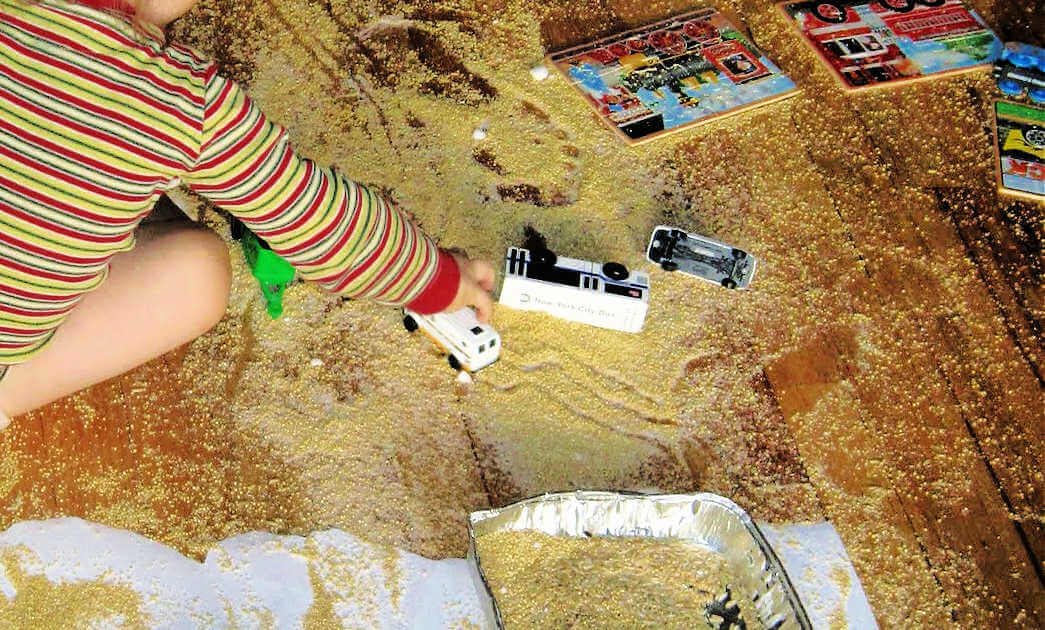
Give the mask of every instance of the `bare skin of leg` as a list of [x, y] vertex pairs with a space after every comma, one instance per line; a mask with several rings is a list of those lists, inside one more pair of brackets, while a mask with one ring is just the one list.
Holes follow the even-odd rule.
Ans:
[[194, 339], [212, 328], [225, 314], [231, 279], [227, 246], [212, 232], [184, 220], [142, 225], [135, 249], [112, 257], [109, 278], [100, 288], [86, 296], [67, 318], [45, 350], [26, 363], [11, 367], [0, 384], [0, 431], [7, 423], [4, 416], [13, 417], [125, 372]]

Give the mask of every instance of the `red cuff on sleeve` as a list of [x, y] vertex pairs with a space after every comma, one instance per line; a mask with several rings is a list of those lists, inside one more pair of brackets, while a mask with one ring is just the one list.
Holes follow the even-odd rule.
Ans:
[[407, 304], [407, 308], [420, 314], [431, 314], [443, 311], [451, 304], [456, 296], [460, 281], [460, 271], [457, 263], [453, 256], [444, 251], [440, 250], [436, 272], [426, 287], [414, 300]]

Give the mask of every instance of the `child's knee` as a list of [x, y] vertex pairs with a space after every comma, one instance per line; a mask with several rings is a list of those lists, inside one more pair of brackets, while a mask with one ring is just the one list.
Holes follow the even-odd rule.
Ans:
[[228, 248], [224, 241], [214, 232], [204, 229], [193, 229], [182, 235], [183, 242], [179, 248], [189, 259], [185, 262], [191, 269], [194, 282], [193, 297], [201, 326], [207, 331], [218, 323], [224, 315], [227, 307], [232, 280], [232, 274]]

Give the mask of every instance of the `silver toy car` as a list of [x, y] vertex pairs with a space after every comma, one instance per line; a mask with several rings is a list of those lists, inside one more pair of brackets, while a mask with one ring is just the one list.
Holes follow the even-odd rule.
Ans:
[[700, 235], [686, 232], [677, 228], [661, 225], [654, 229], [647, 251], [647, 259], [668, 271], [679, 271], [720, 285], [730, 289], [747, 289], [754, 275], [758, 261], [745, 251]]

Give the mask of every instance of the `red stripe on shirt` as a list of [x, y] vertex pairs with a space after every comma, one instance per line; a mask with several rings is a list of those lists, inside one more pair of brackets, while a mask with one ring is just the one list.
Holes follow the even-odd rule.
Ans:
[[[384, 275], [398, 262], [398, 257], [402, 252], [407, 242], [406, 233], [401, 231], [401, 237], [400, 242], [393, 255], [380, 271], [376, 272], [374, 279], [366, 286], [360, 290], [360, 294], [368, 294], [371, 289], [382, 280]], [[391, 283], [387, 286], [393, 286]], [[414, 251], [412, 246], [411, 251]]]
[[25, 197], [34, 200], [42, 205], [64, 212], [85, 220], [112, 226], [130, 225], [136, 219], [138, 215], [130, 215], [119, 217], [112, 217], [98, 214], [83, 210], [76, 206], [61, 201], [30, 188], [8, 179], [0, 175], [0, 187], [4, 187]]
[[[400, 298], [410, 294], [414, 289], [418, 282], [429, 278], [422, 272], [429, 266], [431, 259], [431, 253], [432, 248], [428, 247], [427, 244], [423, 247], [424, 255], [424, 259], [421, 265], [417, 268], [423, 271], [419, 273], [402, 289], [397, 297]], [[404, 267], [404, 272], [406, 271], [406, 267]], [[419, 238], [425, 238], [419, 236]]]
[[11, 259], [6, 259], [0, 258], [0, 267], [5, 267], [40, 278], [45, 278], [51, 280], [56, 280], [64, 282], [75, 283], [86, 281], [97, 277], [97, 273], [93, 273], [81, 275], [64, 274], [47, 271], [21, 264]]
[[152, 175], [137, 173], [121, 169], [111, 164], [94, 159], [51, 141], [27, 130], [8, 124], [0, 118], [0, 128], [17, 137], [29, 144], [38, 146], [73, 162], [77, 162], [108, 174], [140, 184], [157, 186], [166, 182], [166, 178]]
[[[327, 202], [325, 196], [330, 184], [325, 180], [321, 180], [320, 186], [315, 195], [308, 208], [302, 212], [298, 218], [284, 226], [280, 228], [269, 230], [265, 230], [266, 237], [277, 237], [294, 231], [315, 217], [322, 205]], [[260, 222], [258, 218], [255, 223]]]
[[91, 265], [96, 265], [105, 262], [111, 258], [111, 255], [107, 255], [95, 257], [74, 256], [57, 252], [17, 238], [0, 230], [0, 242], [4, 242], [10, 246], [23, 250], [42, 257], [66, 263], [84, 266]]
[[[84, 125], [67, 117], [62, 117], [62, 124], [67, 127], [94, 139], [101, 140], [144, 159], [153, 162], [158, 166], [173, 170], [181, 170], [185, 168], [185, 163], [169, 159], [163, 156], [144, 150], [140, 146], [112, 133]], [[56, 114], [20, 97], [15, 93], [0, 89], [0, 97], [4, 97], [7, 101], [46, 119], [53, 119]], [[5, 74], [6, 66], [0, 64], [0, 72]]]
[[[311, 162], [305, 162], [305, 173], [298, 185], [290, 194], [286, 199], [270, 212], [252, 217], [248, 221], [253, 225], [258, 225], [266, 223], [277, 217], [299, 201], [305, 190], [309, 186], [313, 171], [315, 167]], [[327, 189], [322, 187], [326, 185], [325, 181], [321, 183], [321, 192]], [[272, 234], [275, 232], [267, 232], [267, 234]]]
[[340, 291], [344, 289], [349, 283], [363, 274], [380, 258], [383, 253], [383, 249], [390, 237], [391, 227], [387, 222], [379, 245], [364, 262], [358, 265], [351, 270], [335, 290]]
[[[18, 19], [12, 16], [7, 16], [7, 22], [35, 35], [45, 41], [69, 49], [107, 64], [128, 75], [142, 79], [165, 92], [179, 95], [200, 107], [204, 104], [201, 96], [195, 95], [183, 86], [178, 86], [144, 70], [134, 68], [117, 57], [98, 53], [77, 42]], [[100, 76], [91, 74], [87, 76], [98, 77], [97, 84], [109, 84], [119, 91], [131, 94], [140, 94], [150, 106], [166, 111], [184, 121], [191, 123], [192, 119], [165, 103], [141, 92], [130, 90], [124, 86], [119, 86]], [[84, 71], [52, 57], [51, 64], [81, 76]]]
[[[60, 90], [16, 71], [12, 68], [4, 67], [5, 73], [15, 81], [34, 89], [68, 105], [72, 105], [97, 116], [116, 121], [143, 134], [154, 138], [190, 156], [195, 154], [192, 149], [178, 140], [130, 117], [114, 110], [99, 106], [91, 102]], [[53, 65], [53, 61], [42, 55], [23, 46], [0, 32], [0, 40], [25, 55], [47, 65]], [[76, 71], [85, 80], [101, 86], [95, 75], [82, 71]]]
[[[46, 9], [78, 23], [90, 30], [101, 35], [107, 39], [114, 40], [121, 45], [146, 55], [152, 59], [166, 61], [166, 57], [153, 48], [122, 33], [95, 19], [86, 18], [80, 15], [64, 10], [60, 7], [53, 5], [47, 5]], [[127, 21], [127, 26], [133, 29], [134, 25]]]
[[209, 119], [213, 117], [217, 111], [227, 99], [230, 93], [232, 93], [235, 86], [232, 82], [225, 82], [222, 86], [221, 90], [217, 96], [215, 96], [213, 102], [206, 106], [204, 112], [205, 119]]
[[89, 181], [30, 158], [18, 152], [10, 150], [5, 145], [0, 145], [0, 154], [25, 165], [38, 172], [71, 185], [73, 190], [82, 189], [118, 202], [140, 203], [146, 201], [152, 194], [152, 190], [146, 194], [130, 194], [99, 186]]
[[[44, 302], [66, 302], [76, 296], [58, 296], [50, 294], [44, 294], [22, 288], [0, 283], [0, 293], [5, 293], [14, 295], [20, 298]], [[1, 302], [0, 309], [6, 307]]]
[[[357, 195], [357, 203], [350, 224], [335, 244], [328, 249], [326, 253], [315, 259], [309, 260], [306, 264], [313, 267], [321, 266], [336, 255], [352, 236], [361, 214], [359, 201], [362, 195]], [[309, 242], [317, 242], [320, 238], [331, 232], [344, 217], [347, 213], [347, 199], [341, 203], [334, 221], [328, 226], [324, 233], [313, 237]], [[300, 243], [298, 246], [282, 250], [286, 255], [290, 255], [304, 248]], [[326, 282], [327, 278], [322, 278], [318, 280]]]
[[[204, 162], [199, 162], [195, 167], [195, 171], [205, 171], [228, 161], [230, 156], [236, 155], [250, 144], [266, 127], [265, 121], [260, 117], [248, 131], [241, 131], [245, 136], [218, 154]], [[249, 176], [258, 165], [274, 150], [275, 146], [269, 146], [252, 165], [253, 168], [246, 169], [234, 179], [223, 182], [224, 187], [231, 187], [240, 182], [245, 176]]]
[[0, 201], [0, 210], [23, 221], [30, 223], [42, 229], [46, 232], [52, 232], [84, 242], [114, 244], [128, 239], [128, 234], [124, 233], [107, 236], [85, 233], [80, 230], [74, 230], [20, 210]]

